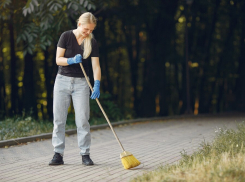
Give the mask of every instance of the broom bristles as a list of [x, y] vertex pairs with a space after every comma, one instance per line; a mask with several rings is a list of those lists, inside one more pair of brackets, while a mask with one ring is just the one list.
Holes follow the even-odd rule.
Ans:
[[133, 155], [128, 155], [130, 156], [125, 156], [121, 158], [122, 164], [124, 167], [124, 169], [129, 169], [137, 166], [141, 164], [140, 163]]

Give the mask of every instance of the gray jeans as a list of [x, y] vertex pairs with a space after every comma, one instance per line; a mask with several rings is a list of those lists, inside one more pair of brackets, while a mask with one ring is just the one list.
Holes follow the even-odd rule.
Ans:
[[75, 112], [75, 120], [77, 128], [77, 133], [78, 145], [80, 149], [80, 155], [89, 155], [90, 146], [91, 144], [90, 125], [88, 121], [90, 113], [89, 102], [89, 87], [87, 83], [85, 78], [79, 78], [69, 77], [57, 74], [54, 86], [54, 91], [53, 110], [54, 118], [53, 123], [54, 125], [52, 139], [52, 144], [54, 147], [54, 151], [63, 155], [65, 147], [65, 127], [67, 118], [68, 110], [72, 98], [74, 108]]

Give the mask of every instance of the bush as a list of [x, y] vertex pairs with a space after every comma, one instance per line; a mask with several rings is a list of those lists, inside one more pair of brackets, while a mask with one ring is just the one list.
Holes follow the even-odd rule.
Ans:
[[[99, 100], [106, 114], [111, 122], [118, 121], [122, 119], [123, 117], [122, 113], [118, 106], [112, 101], [112, 98], [110, 94], [106, 93], [103, 94], [102, 93], [99, 99]], [[91, 109], [90, 118], [91, 118], [90, 120], [91, 124], [95, 125], [105, 123], [107, 123], [104, 116], [97, 103], [96, 100], [90, 100], [90, 111]]]

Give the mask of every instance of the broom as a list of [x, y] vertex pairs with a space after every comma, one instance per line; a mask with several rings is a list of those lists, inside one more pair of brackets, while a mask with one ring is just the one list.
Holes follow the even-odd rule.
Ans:
[[[98, 99], [97, 97], [96, 100], [96, 101], [101, 110], [109, 125], [113, 133], [121, 148], [123, 152], [120, 155], [121, 160], [122, 164], [126, 170], [137, 166], [141, 163], [133, 156], [133, 154], [127, 151], [125, 151], [121, 143], [110, 122], [107, 116]], [[80, 64], [81, 68], [83, 73], [90, 88], [93, 93], [93, 89], [89, 81], [83, 66], [81, 62]]]

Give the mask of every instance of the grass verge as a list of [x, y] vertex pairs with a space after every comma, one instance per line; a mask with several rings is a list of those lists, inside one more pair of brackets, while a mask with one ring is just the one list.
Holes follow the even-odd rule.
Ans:
[[237, 130], [229, 129], [223, 129], [219, 128], [216, 132], [216, 135], [213, 142], [209, 143], [203, 142], [199, 150], [195, 152], [191, 155], [187, 155], [186, 152], [182, 152], [182, 159], [178, 163], [178, 164], [162, 166], [154, 171], [146, 173], [131, 180], [131, 182], [144, 182], [148, 181], [155, 182], [195, 182], [208, 182], [212, 181], [219, 182], [241, 182], [245, 181], [245, 150], [244, 146], [245, 142], [245, 122], [237, 125]]
[[[11, 118], [5, 119], [6, 120], [0, 122], [0, 141], [10, 139], [23, 137], [41, 134], [44, 133], [48, 133], [52, 132], [53, 128], [53, 123], [48, 121], [38, 121], [30, 117], [24, 118], [19, 117], [15, 118]], [[66, 126], [66, 129], [70, 129], [75, 127], [75, 124], [74, 126], [70, 124]]]
[[[42, 121], [34, 119], [31, 117], [21, 118], [23, 117], [17, 117], [15, 118], [8, 118], [2, 121], [0, 121], [0, 141], [5, 140], [17, 138], [30, 136], [37, 135], [45, 133], [51, 133], [53, 130], [53, 125], [52, 121]], [[70, 114], [72, 115], [68, 115], [66, 126], [66, 130], [71, 129], [76, 129], [75, 120], [74, 115]], [[105, 119], [103, 118], [92, 118], [90, 121], [90, 125], [97, 125], [107, 123]]]
[[[26, 114], [23, 110], [23, 116], [21, 117], [16, 116], [16, 117], [4, 119], [3, 121], [0, 121], [0, 141], [10, 139], [23, 137], [41, 134], [46, 133], [51, 133], [53, 129], [53, 122], [51, 121], [44, 121], [36, 120], [31, 117], [26, 116]], [[112, 101], [112, 97], [111, 95], [107, 93], [103, 93], [100, 97], [100, 101], [103, 102], [103, 106], [105, 111], [110, 118], [110, 121], [113, 122], [119, 121], [123, 119], [123, 117], [121, 109]], [[90, 103], [90, 118], [89, 122], [91, 126], [93, 125], [97, 125], [107, 123], [102, 113], [95, 100], [91, 100]], [[75, 117], [74, 113], [69, 113], [67, 117], [66, 126], [66, 130], [69, 129], [74, 129], [76, 128], [75, 121]], [[126, 118], [127, 119], [132, 119], [132, 115], [128, 114]], [[32, 110], [29, 112], [32, 113]]]

